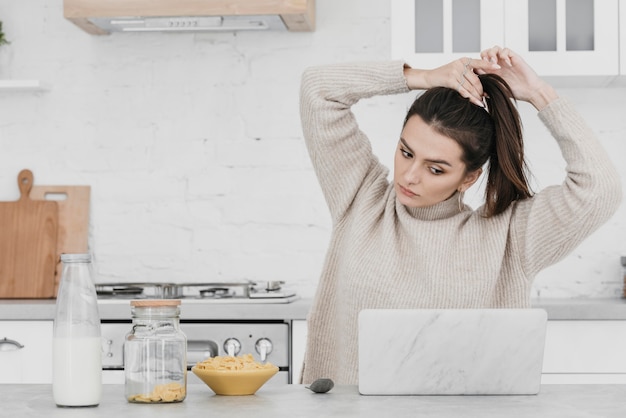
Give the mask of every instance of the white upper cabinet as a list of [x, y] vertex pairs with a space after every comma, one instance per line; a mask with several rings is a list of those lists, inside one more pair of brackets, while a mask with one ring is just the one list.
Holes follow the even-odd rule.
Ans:
[[392, 59], [403, 59], [412, 66], [419, 68], [433, 68], [444, 64], [453, 59], [468, 56], [475, 56], [482, 50], [497, 44], [503, 44], [504, 38], [504, 0], [391, 0], [391, 41]]
[[619, 13], [622, 18], [622, 25], [626, 26], [626, 0], [391, 0], [391, 44], [392, 58], [405, 60], [414, 67], [432, 68], [464, 56], [477, 56], [480, 51], [494, 45], [504, 45], [521, 54], [541, 76], [591, 76], [614, 77], [620, 73], [620, 58], [622, 75], [626, 73], [625, 63], [624, 40], [626, 30], [619, 34]]
[[506, 0], [505, 5], [506, 20], [505, 31], [506, 46], [523, 55], [527, 62], [542, 76], [616, 76], [619, 72], [619, 31], [618, 0]]

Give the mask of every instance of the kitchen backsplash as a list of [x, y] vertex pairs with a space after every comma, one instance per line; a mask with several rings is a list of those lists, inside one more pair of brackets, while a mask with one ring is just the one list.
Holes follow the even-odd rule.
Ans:
[[[317, 27], [315, 32], [254, 32], [193, 34], [153, 33], [116, 34], [100, 37], [88, 35], [63, 18], [62, 0], [0, 1], [0, 19], [9, 44], [0, 48], [0, 79], [40, 79], [49, 89], [38, 93], [0, 91], [0, 201], [17, 200], [16, 174], [25, 167], [34, 171], [35, 184], [92, 185], [90, 237], [98, 281], [164, 281], [285, 280], [306, 297], [313, 296], [329, 239], [330, 220], [302, 139], [298, 105], [300, 74], [309, 65], [343, 61], [389, 59], [390, 50], [389, 2], [375, 0], [317, 0]], [[540, 274], [534, 288], [534, 296], [559, 297], [620, 297], [623, 289], [620, 256], [626, 254], [626, 204], [618, 213], [565, 260]], [[626, 151], [626, 89], [560, 89], [575, 102], [610, 153], [626, 181], [626, 168], [622, 161]], [[390, 165], [403, 116], [414, 94], [365, 100], [354, 108], [380, 159]], [[536, 188], [562, 182], [564, 165], [557, 147], [528, 105], [521, 104], [528, 146], [528, 155]], [[479, 201], [479, 189], [467, 198], [474, 204]]]

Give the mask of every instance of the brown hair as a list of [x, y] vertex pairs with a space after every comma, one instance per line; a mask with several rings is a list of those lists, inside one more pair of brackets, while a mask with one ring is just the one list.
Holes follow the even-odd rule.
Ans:
[[461, 147], [463, 151], [462, 159], [466, 166], [466, 173], [477, 170], [489, 161], [485, 197], [485, 216], [489, 217], [503, 213], [513, 201], [524, 199], [533, 196], [526, 179], [527, 167], [525, 162], [521, 119], [517, 110], [512, 91], [506, 82], [499, 76], [492, 74], [479, 76], [486, 97], [487, 111], [464, 98], [456, 91], [448, 88], [438, 87], [427, 90], [414, 101], [404, 120], [404, 126], [411, 116], [418, 115], [426, 123], [438, 132], [456, 141]]

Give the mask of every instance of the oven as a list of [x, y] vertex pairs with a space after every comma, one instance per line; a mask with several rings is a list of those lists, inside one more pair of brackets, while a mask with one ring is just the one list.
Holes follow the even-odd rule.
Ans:
[[[279, 373], [270, 380], [267, 384], [281, 384], [292, 383], [291, 368], [291, 321], [280, 319], [265, 319], [261, 320], [241, 319], [234, 316], [228, 319], [198, 318], [197, 314], [190, 318], [185, 316], [186, 307], [193, 307], [195, 311], [201, 311], [213, 304], [225, 304], [234, 311], [244, 309], [244, 304], [267, 304], [290, 303], [300, 298], [294, 292], [285, 288], [283, 282], [269, 282], [260, 286], [253, 282], [239, 283], [182, 283], [178, 284], [166, 283], [126, 283], [96, 284], [99, 305], [112, 305], [121, 311], [113, 319], [101, 314], [101, 324], [103, 347], [103, 383], [124, 383], [124, 367], [123, 348], [126, 335], [131, 330], [130, 300], [135, 299], [173, 298], [181, 300], [180, 328], [187, 338], [187, 362], [189, 371], [198, 361], [217, 356], [252, 354], [258, 362], [269, 362], [279, 367]], [[192, 373], [188, 373], [188, 384], [204, 383]], [[108, 306], [107, 312], [111, 312], [112, 307]]]

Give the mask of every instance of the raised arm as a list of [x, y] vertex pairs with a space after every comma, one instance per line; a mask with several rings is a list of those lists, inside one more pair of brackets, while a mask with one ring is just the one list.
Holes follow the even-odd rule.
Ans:
[[[360, 100], [377, 95], [394, 94], [408, 91], [404, 76], [402, 62], [341, 64], [310, 68], [305, 71], [302, 78], [300, 105], [301, 119], [304, 136], [311, 159], [334, 222], [341, 218], [350, 205], [359, 189], [382, 177], [386, 169], [378, 161], [372, 153], [371, 145], [365, 134], [360, 129], [350, 107]], [[399, 126], [397, 132], [390, 135], [394, 136], [400, 132]]]
[[522, 266], [529, 277], [533, 277], [542, 269], [557, 262], [572, 251], [587, 237], [614, 214], [621, 201], [622, 191], [619, 175], [594, 133], [571, 103], [560, 97], [551, 86], [539, 77], [523, 59], [510, 50], [494, 47], [481, 53], [483, 60], [500, 64], [501, 69], [492, 71], [504, 78], [511, 87], [516, 100], [530, 102], [539, 112], [539, 116], [557, 142], [567, 164], [565, 181], [560, 185], [548, 187], [529, 199], [519, 202], [514, 209], [511, 233], [512, 243], [519, 251]]

